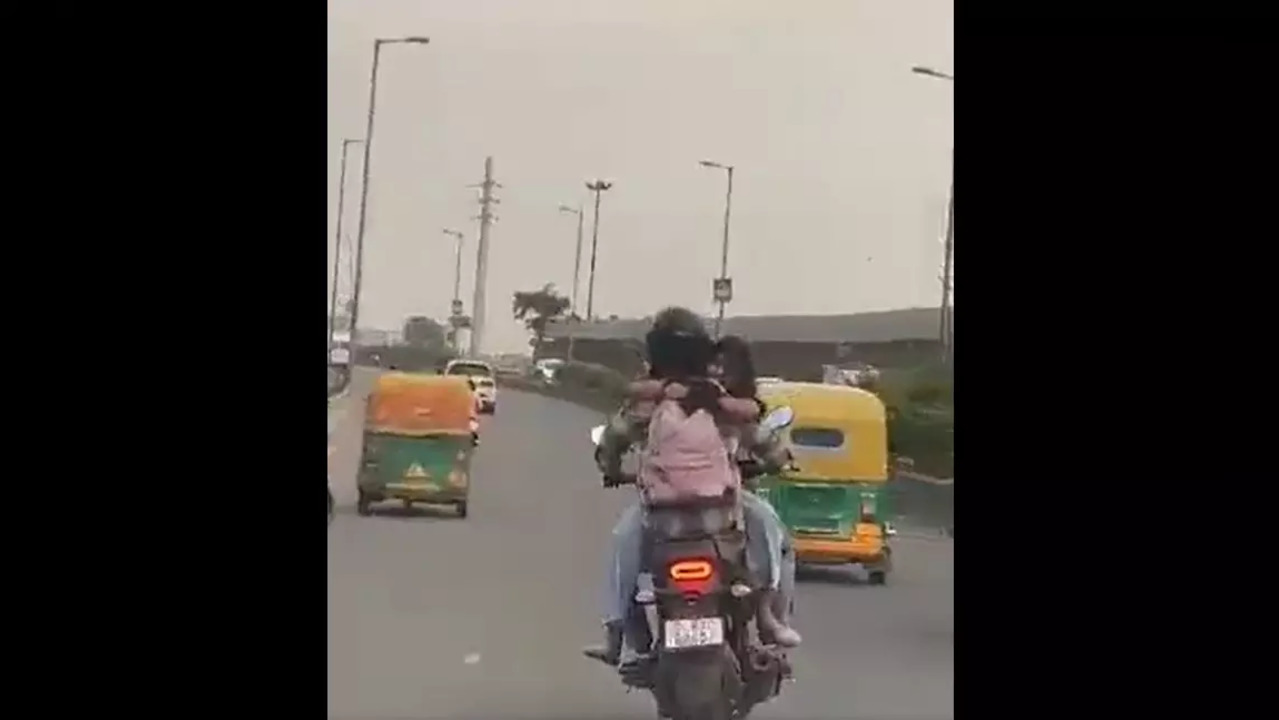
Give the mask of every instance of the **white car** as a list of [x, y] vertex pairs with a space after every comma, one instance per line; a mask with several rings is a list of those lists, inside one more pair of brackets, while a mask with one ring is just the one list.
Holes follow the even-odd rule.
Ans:
[[465, 375], [470, 377], [475, 386], [475, 393], [480, 406], [480, 412], [487, 414], [495, 414], [497, 401], [497, 389], [492, 366], [488, 363], [478, 360], [459, 359], [448, 362], [444, 374], [449, 375]]
[[540, 360], [534, 363], [534, 377], [548, 384], [554, 383], [558, 369], [564, 365], [564, 360], [556, 358], [549, 358]]

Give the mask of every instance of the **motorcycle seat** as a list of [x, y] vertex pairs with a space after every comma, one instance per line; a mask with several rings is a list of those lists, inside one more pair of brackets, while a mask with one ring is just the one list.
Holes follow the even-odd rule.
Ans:
[[645, 530], [653, 537], [664, 540], [691, 539], [713, 537], [739, 532], [743, 526], [740, 509], [736, 504], [728, 505], [719, 504], [702, 506], [674, 506], [650, 507], [645, 514]]

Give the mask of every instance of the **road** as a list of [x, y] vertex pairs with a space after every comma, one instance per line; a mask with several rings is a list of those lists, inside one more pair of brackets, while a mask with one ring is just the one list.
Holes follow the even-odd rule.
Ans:
[[[588, 451], [588, 431], [600, 415], [579, 407], [538, 396], [503, 391], [498, 416], [487, 420], [475, 466], [469, 519], [406, 512], [389, 505], [380, 516], [361, 518], [353, 512], [360, 434], [358, 414], [338, 407], [331, 454], [334, 492], [341, 511], [328, 532], [328, 717], [332, 720], [489, 719], [528, 718], [647, 720], [657, 717], [647, 693], [626, 693], [609, 670], [580, 656], [579, 647], [598, 640], [599, 587], [609, 529], [630, 494], [600, 489]], [[887, 587], [865, 586], [856, 570], [806, 575], [800, 587], [796, 623], [807, 639], [794, 657], [797, 681], [787, 686], [782, 697], [754, 711], [752, 719], [940, 720], [953, 717], [953, 543], [905, 537], [897, 545], [897, 570]], [[346, 408], [358, 408], [371, 379], [357, 374]]]

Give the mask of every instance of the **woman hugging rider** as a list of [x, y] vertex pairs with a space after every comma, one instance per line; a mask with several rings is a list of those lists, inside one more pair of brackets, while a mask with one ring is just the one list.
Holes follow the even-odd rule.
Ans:
[[[650, 377], [631, 384], [629, 401], [609, 423], [601, 443], [600, 464], [607, 487], [622, 482], [621, 457], [630, 444], [643, 441], [653, 409], [664, 398], [677, 400], [686, 415], [702, 409], [714, 415], [728, 446], [732, 446], [731, 436], [753, 437], [753, 432], [740, 436], [740, 429], [758, 421], [763, 406], [754, 394], [754, 375], [745, 343], [726, 345], [722, 355], [697, 315], [684, 308], [668, 308], [658, 313], [646, 338]], [[770, 506], [749, 493], [741, 493], [749, 543], [748, 560], [762, 581], [761, 629], [777, 643], [792, 648], [800, 643], [799, 635], [785, 623], [785, 614], [775, 611], [791, 604], [784, 596], [793, 585], [793, 562], [789, 579], [782, 560], [785, 531]], [[613, 531], [604, 616], [606, 645], [583, 650], [589, 656], [616, 666], [621, 656], [625, 623], [640, 573], [643, 519], [641, 503], [636, 503], [625, 510]], [[726, 381], [737, 392], [728, 392], [710, 376], [713, 363], [726, 367]]]

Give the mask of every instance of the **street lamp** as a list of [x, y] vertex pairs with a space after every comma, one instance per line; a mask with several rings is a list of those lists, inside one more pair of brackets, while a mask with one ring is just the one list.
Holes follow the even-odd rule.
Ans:
[[332, 348], [336, 331], [336, 316], [341, 250], [342, 226], [344, 211], [344, 204], [348, 150], [351, 144], [364, 142], [359, 139], [344, 139], [342, 143], [337, 214], [337, 224], [335, 236], [335, 251], [333, 267], [333, 286], [331, 292], [328, 335], [329, 357], [332, 357]]
[[574, 361], [575, 339], [575, 323], [577, 322], [579, 277], [583, 238], [584, 214], [583, 209], [580, 204], [576, 208], [561, 204], [559, 208], [559, 212], [576, 215], [577, 221], [574, 264], [572, 279], [570, 314], [568, 320], [568, 343], [566, 360]]
[[597, 255], [599, 224], [601, 193], [612, 188], [612, 182], [598, 179], [586, 182], [586, 188], [594, 193], [594, 209], [593, 234], [588, 282], [587, 321], [593, 320], [593, 301]]
[[[939, 328], [940, 340], [943, 346], [943, 360], [948, 365], [953, 361], [953, 304], [952, 300], [953, 278], [954, 230], [953, 226], [954, 212], [954, 151], [952, 147], [952, 174], [948, 199], [947, 217], [944, 244], [944, 252], [942, 286], [943, 297], [940, 309]], [[911, 71], [916, 74], [943, 80], [954, 83], [954, 75], [923, 66], [914, 66]]]
[[951, 74], [947, 73], [925, 66], [915, 66], [910, 70], [916, 74], [932, 77], [953, 82], [955, 77]]
[[372, 146], [373, 147], [377, 83], [381, 46], [385, 44], [407, 44], [426, 45], [430, 41], [427, 37], [412, 36], [395, 39], [375, 38], [374, 43], [370, 75], [366, 130], [364, 144], [360, 209], [356, 243], [354, 279], [353, 283], [350, 328], [352, 347], [355, 347], [362, 287], [363, 259]]
[[733, 184], [734, 166], [703, 159], [699, 164], [704, 167], [725, 170], [727, 177], [727, 187], [724, 216], [720, 277], [713, 283], [714, 296], [719, 307], [715, 327], [716, 338], [720, 335], [727, 302], [732, 300], [732, 285], [727, 273], [730, 231], [731, 207]]

